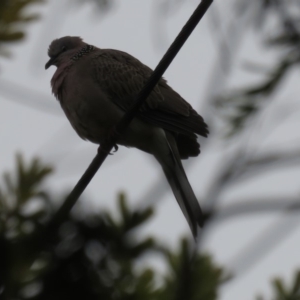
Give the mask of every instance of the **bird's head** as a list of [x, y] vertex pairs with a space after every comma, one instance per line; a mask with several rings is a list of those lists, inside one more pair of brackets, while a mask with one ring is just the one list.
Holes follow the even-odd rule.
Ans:
[[48, 51], [48, 55], [51, 59], [45, 64], [45, 69], [47, 69], [52, 65], [59, 66], [60, 62], [64, 60], [63, 59], [71, 56], [79, 50], [86, 45], [80, 37], [66, 36], [61, 38], [52, 41], [52, 42], [49, 47]]

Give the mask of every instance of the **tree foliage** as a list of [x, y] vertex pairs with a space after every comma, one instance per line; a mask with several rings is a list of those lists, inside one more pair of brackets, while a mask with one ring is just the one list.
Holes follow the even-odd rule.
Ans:
[[[264, 79], [257, 84], [238, 89], [216, 98], [214, 105], [224, 117], [225, 121], [229, 126], [228, 135], [231, 136], [242, 131], [245, 127], [247, 121], [255, 116], [267, 104], [271, 101], [283, 81], [289, 73], [299, 66], [300, 60], [300, 29], [299, 16], [300, 10], [298, 1], [273, 0], [261, 1], [261, 7], [259, 11], [258, 21], [256, 22], [255, 27], [261, 38], [266, 48], [271, 49], [280, 53], [279, 58], [270, 69], [252, 62], [247, 65], [261, 74], [262, 69], [265, 74]], [[270, 22], [277, 24], [272, 26], [272, 30], [264, 30], [264, 27], [270, 26]], [[289, 13], [294, 10], [295, 14]]]
[[43, 0], [0, 0], [0, 55], [9, 55], [9, 52], [4, 49], [3, 46], [4, 43], [20, 41], [25, 37], [24, 24], [38, 19], [38, 14], [32, 13], [25, 13], [25, 9], [34, 4], [43, 2]]
[[[108, 212], [92, 212], [84, 216], [76, 214], [71, 215], [45, 237], [39, 234], [55, 215], [54, 196], [43, 188], [43, 182], [52, 170], [36, 159], [26, 164], [19, 154], [15, 174], [4, 174], [0, 192], [1, 217], [0, 254], [0, 272], [2, 299], [75, 299], [208, 299], [217, 299], [218, 287], [226, 278], [224, 270], [214, 264], [210, 256], [195, 252], [186, 238], [181, 241], [179, 250], [175, 251], [157, 242], [154, 237], [136, 238], [136, 231], [153, 216], [153, 210], [149, 208], [132, 211], [128, 206], [124, 194], [120, 194], [118, 199], [119, 217], [114, 217]], [[137, 263], [147, 255], [160, 258], [166, 266], [166, 271], [162, 274], [146, 263], [140, 268]]]
[[[299, 300], [300, 298], [300, 271], [297, 271], [294, 277], [292, 285], [290, 287], [286, 286], [286, 285], [282, 279], [278, 278], [274, 279], [272, 283], [273, 291], [273, 295], [271, 299], [274, 300]], [[258, 300], [263, 300], [265, 299], [261, 296], [256, 299]]]

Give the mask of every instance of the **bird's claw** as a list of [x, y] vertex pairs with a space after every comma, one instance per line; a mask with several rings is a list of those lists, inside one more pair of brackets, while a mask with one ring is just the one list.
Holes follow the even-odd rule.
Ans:
[[112, 155], [116, 152], [117, 152], [119, 147], [116, 145], [113, 146], [114, 150], [113, 151], [114, 153], [107, 151], [105, 145], [103, 145], [101, 146], [103, 147], [99, 146], [98, 150], [99, 154], [101, 151], [106, 153], [108, 155]]
[[[109, 147], [107, 147], [107, 146], [117, 133], [114, 127], [108, 134], [107, 138], [102, 144], [102, 146], [99, 146], [98, 151], [98, 152], [102, 151], [106, 153], [108, 155], [113, 155], [113, 153], [112, 153], [107, 150]], [[113, 151], [114, 153], [118, 151], [119, 148], [117, 144], [114, 144], [113, 146], [114, 150]]]

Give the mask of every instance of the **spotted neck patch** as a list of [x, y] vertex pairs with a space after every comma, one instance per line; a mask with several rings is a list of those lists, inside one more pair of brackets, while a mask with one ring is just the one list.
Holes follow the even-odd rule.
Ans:
[[86, 55], [92, 51], [94, 50], [94, 46], [90, 45], [87, 45], [85, 46], [74, 55], [71, 59], [74, 61], [75, 61], [79, 60], [82, 56]]

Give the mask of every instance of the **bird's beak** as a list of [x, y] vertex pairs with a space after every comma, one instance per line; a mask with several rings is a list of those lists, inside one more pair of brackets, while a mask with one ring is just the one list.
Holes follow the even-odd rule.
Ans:
[[54, 65], [54, 62], [56, 58], [55, 57], [52, 57], [52, 59], [51, 57], [47, 63], [46, 62], [45, 69], [47, 69], [52, 65]]

